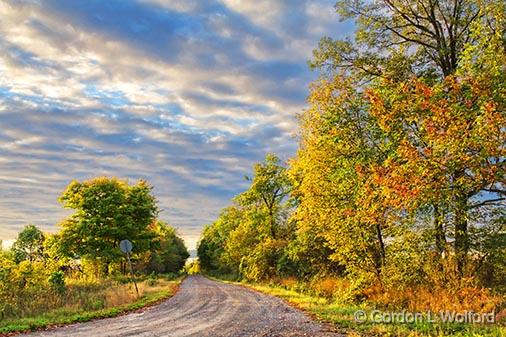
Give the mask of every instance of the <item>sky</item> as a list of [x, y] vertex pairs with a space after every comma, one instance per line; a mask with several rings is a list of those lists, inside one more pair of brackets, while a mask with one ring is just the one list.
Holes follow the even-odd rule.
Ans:
[[161, 209], [160, 218], [176, 227], [190, 249], [194, 249], [203, 225], [211, 223], [236, 194], [248, 188], [244, 176], [250, 173], [253, 164], [263, 159], [266, 153], [273, 152], [285, 160], [294, 154], [297, 146], [297, 114], [304, 110], [309, 84], [317, 75], [308, 69], [307, 63], [321, 36], [342, 37], [349, 35], [352, 29], [350, 23], [340, 21], [333, 8], [333, 1], [271, 0], [139, 0], [135, 1], [117, 0], [0, 0], [0, 239], [11, 241], [26, 224], [34, 224], [48, 232], [55, 232], [59, 221], [72, 213], [58, 203], [57, 198], [70, 181], [87, 179], [97, 176], [116, 176], [134, 182], [138, 179], [146, 179], [152, 184]]

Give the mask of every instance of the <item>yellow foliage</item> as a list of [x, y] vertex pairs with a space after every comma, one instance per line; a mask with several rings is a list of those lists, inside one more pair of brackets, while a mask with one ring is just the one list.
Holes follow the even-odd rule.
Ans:
[[384, 307], [400, 309], [401, 308], [413, 312], [425, 312], [429, 310], [433, 312], [448, 311], [462, 312], [469, 311], [480, 312], [485, 313], [497, 310], [501, 304], [505, 300], [504, 296], [494, 295], [487, 288], [473, 287], [463, 287], [460, 289], [452, 289], [439, 287], [435, 288], [430, 288], [423, 286], [401, 289], [385, 289], [378, 286], [374, 286], [366, 290], [364, 293], [370, 301]]
[[280, 279], [279, 282], [280, 285], [287, 289], [293, 289], [297, 286], [298, 282], [297, 278], [293, 277], [287, 277]]

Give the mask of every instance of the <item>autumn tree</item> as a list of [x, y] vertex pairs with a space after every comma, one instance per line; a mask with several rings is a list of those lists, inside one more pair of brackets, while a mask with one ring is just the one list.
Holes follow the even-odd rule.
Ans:
[[298, 201], [298, 206], [294, 215], [298, 228], [298, 237], [310, 232], [313, 237], [323, 239], [323, 245], [332, 249], [330, 259], [347, 266], [350, 272], [364, 271], [373, 277], [380, 278], [381, 269], [385, 261], [384, 232], [386, 228], [385, 216], [387, 211], [381, 202], [376, 183], [372, 177], [372, 170], [381, 164], [389, 150], [384, 145], [383, 136], [374, 119], [367, 111], [369, 104], [361, 92], [355, 90], [353, 83], [342, 76], [331, 79], [323, 79], [313, 84], [309, 100], [311, 107], [300, 116], [301, 130], [301, 139], [297, 155], [290, 163], [290, 174], [295, 182], [293, 194]]
[[[501, 202], [502, 157], [498, 156], [503, 150], [503, 129], [492, 126], [503, 125], [504, 79], [504, 3], [496, 1], [373, 1], [337, 1], [336, 7], [342, 19], [355, 18], [357, 30], [354, 39], [342, 40], [322, 39], [311, 63], [313, 67], [321, 70], [321, 77], [314, 85], [309, 100], [311, 106], [301, 117], [301, 146], [290, 171], [299, 181], [294, 191], [301, 203], [296, 213], [301, 228], [307, 227], [315, 219], [322, 237], [333, 232], [326, 240], [336, 251], [335, 255], [371, 257], [354, 265], [366, 267], [370, 260], [378, 276], [385, 262], [386, 250], [384, 236], [386, 232], [397, 232], [394, 227], [405, 218], [427, 209], [434, 221], [433, 237], [437, 251], [442, 254], [446, 247], [446, 223], [452, 221], [454, 246], [458, 270], [462, 273], [469, 248], [468, 219], [473, 208]], [[377, 251], [350, 246], [353, 251], [345, 253], [343, 237], [376, 244]]]
[[[388, 140], [398, 149], [388, 163], [388, 168], [392, 175], [383, 181], [387, 184], [396, 181], [404, 186], [404, 190], [413, 193], [400, 196], [405, 201], [414, 201], [418, 206], [428, 202], [434, 209], [436, 247], [440, 253], [444, 250], [445, 233], [443, 229], [444, 213], [452, 216], [454, 248], [459, 274], [463, 273], [467, 254], [470, 248], [468, 228], [472, 213], [477, 209], [485, 207], [505, 207], [504, 181], [505, 130], [500, 125], [506, 125], [505, 104], [506, 93], [504, 72], [506, 61], [503, 33], [479, 22], [470, 23], [468, 34], [473, 43], [465, 46], [459, 55], [459, 65], [454, 73], [437, 82], [421, 77], [399, 82], [389, 78], [380, 81], [367, 93], [372, 104], [371, 112], [384, 132], [388, 134]], [[504, 17], [499, 7], [488, 8], [497, 28], [503, 25]], [[391, 192], [402, 188], [390, 186]], [[413, 180], [413, 172], [418, 172]]]
[[[397, 138], [398, 149], [388, 165], [389, 174], [383, 177], [383, 184], [389, 187], [391, 193], [404, 190], [407, 194], [400, 194], [399, 204], [408, 201], [414, 202], [418, 205], [429, 202], [433, 205], [450, 205], [453, 216], [454, 230], [454, 245], [459, 273], [463, 272], [466, 256], [470, 246], [468, 234], [468, 225], [471, 212], [478, 208], [504, 205], [505, 198], [500, 192], [503, 187], [504, 169], [504, 140], [506, 136], [503, 128], [497, 126], [506, 124], [506, 116], [500, 102], [494, 100], [493, 93], [496, 89], [474, 78], [448, 78], [439, 85], [430, 87], [416, 80], [402, 85], [395, 84], [396, 89], [390, 92], [385, 84], [380, 92], [376, 90], [372, 99], [375, 103], [372, 111], [389, 134]], [[440, 232], [436, 238], [445, 241], [445, 232]], [[418, 177], [413, 180], [412, 172], [417, 172]], [[437, 222], [436, 231], [443, 225]], [[400, 188], [394, 184], [405, 186]], [[436, 245], [441, 244], [436, 239]]]

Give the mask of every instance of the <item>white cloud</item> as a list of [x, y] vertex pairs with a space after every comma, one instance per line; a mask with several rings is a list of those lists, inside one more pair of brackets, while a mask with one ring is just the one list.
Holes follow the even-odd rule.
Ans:
[[48, 0], [43, 2], [15, 1], [0, 1], [0, 160], [0, 190], [9, 192], [0, 195], [0, 239], [12, 239], [25, 224], [34, 223], [49, 231], [57, 230], [54, 224], [70, 213], [58, 204], [57, 197], [71, 179], [85, 179], [99, 175], [119, 176], [131, 179], [146, 178], [153, 184], [162, 209], [161, 217], [176, 226], [192, 247], [195, 243], [202, 225], [211, 222], [232, 196], [246, 186], [243, 176], [248, 173], [252, 164], [271, 150], [286, 158], [293, 153], [296, 143], [292, 136], [296, 130], [295, 114], [303, 110], [307, 84], [313, 78], [304, 65], [320, 35], [332, 33], [340, 25], [333, 21], [332, 4], [327, 1], [243, 1], [227, 0], [220, 2], [149, 0], [115, 3], [113, 15], [103, 3], [87, 1], [64, 2]]

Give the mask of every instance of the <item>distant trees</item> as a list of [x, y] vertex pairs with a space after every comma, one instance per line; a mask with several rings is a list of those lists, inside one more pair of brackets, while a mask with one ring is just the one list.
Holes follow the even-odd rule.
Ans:
[[227, 243], [231, 234], [241, 223], [244, 212], [236, 206], [231, 206], [223, 210], [216, 221], [211, 225], [206, 226], [203, 231], [197, 248], [197, 252], [201, 267], [206, 270], [218, 271], [222, 273], [227, 273], [238, 272], [241, 256], [233, 262], [229, 260], [225, 252]]
[[18, 263], [25, 260], [32, 261], [38, 260], [42, 260], [44, 256], [44, 249], [43, 245], [45, 240], [45, 237], [42, 231], [33, 225], [28, 225], [19, 233], [17, 239], [13, 244], [11, 249], [14, 255], [15, 261]]
[[279, 217], [283, 217], [283, 201], [288, 195], [290, 191], [290, 183], [287, 176], [285, 167], [280, 164], [279, 158], [272, 154], [268, 154], [263, 163], [255, 165], [253, 169], [254, 173], [253, 179], [248, 178], [251, 182], [251, 187], [236, 198], [237, 203], [245, 207], [253, 207], [261, 211], [265, 212], [268, 218], [268, 230], [273, 239], [277, 236], [278, 227], [281, 223]]
[[289, 218], [292, 206], [287, 197], [291, 187], [285, 168], [276, 155], [268, 154], [263, 162], [255, 165], [253, 177], [247, 179], [252, 182], [250, 188], [236, 197], [234, 205], [225, 209], [215, 223], [205, 228], [198, 246], [198, 253], [201, 267], [206, 270], [213, 270], [222, 272], [239, 274], [247, 278], [256, 280], [265, 279], [284, 271], [288, 267], [286, 246], [293, 231]]
[[[125, 258], [119, 247], [119, 242], [124, 239], [132, 240], [134, 246], [132, 258], [137, 272], [148, 273], [177, 273], [182, 269], [189, 255], [183, 241], [172, 227], [156, 218], [158, 211], [157, 202], [152, 193], [152, 187], [146, 182], [142, 180], [130, 186], [126, 181], [115, 178], [100, 177], [81, 182], [74, 181], [69, 184], [59, 199], [66, 208], [74, 209], [75, 213], [60, 223], [61, 230], [54, 234], [45, 234], [34, 225], [27, 226], [19, 234], [10, 251], [3, 254], [5, 259], [12, 260], [15, 265], [26, 261], [28, 266], [32, 263], [39, 262], [49, 270], [55, 271], [68, 269], [78, 264], [81, 271], [83, 266], [91, 265], [93, 274], [106, 276], [117, 272], [126, 273]], [[6, 266], [0, 264], [0, 269]]]
[[182, 270], [188, 257], [190, 256], [185, 245], [183, 240], [178, 236], [174, 228], [159, 220], [150, 225], [152, 226], [148, 229], [154, 233], [154, 238], [150, 245], [151, 249], [146, 252], [146, 256], [140, 259], [146, 261], [146, 265], [142, 269], [149, 273], [153, 272], [158, 273], [176, 273]]

